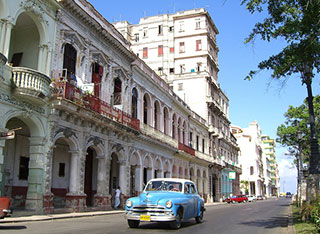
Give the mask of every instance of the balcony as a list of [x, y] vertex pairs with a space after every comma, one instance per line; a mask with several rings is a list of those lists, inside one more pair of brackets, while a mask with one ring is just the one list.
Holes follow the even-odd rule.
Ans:
[[132, 117], [128, 114], [118, 109], [111, 106], [105, 102], [98, 98], [94, 96], [89, 94], [83, 93], [83, 91], [75, 86], [67, 82], [57, 82], [53, 84], [52, 91], [52, 96], [58, 98], [67, 99], [90, 110], [100, 114], [102, 116], [106, 117], [129, 127], [138, 131], [140, 131], [140, 121]]
[[165, 134], [159, 130], [152, 127], [148, 125], [143, 123], [142, 125], [141, 123], [141, 129], [140, 129], [142, 134], [152, 137], [152, 138], [157, 140], [161, 142], [169, 145], [175, 148], [178, 148], [178, 141], [170, 136]]
[[179, 142], [178, 149], [187, 153], [193, 156], [195, 156], [195, 150], [192, 148]]
[[51, 81], [49, 77], [37, 71], [33, 70], [29, 68], [21, 67], [12, 67], [12, 75], [11, 86], [14, 91], [14, 94], [21, 97], [29, 100], [35, 102], [45, 102], [48, 98], [50, 94], [50, 85]]

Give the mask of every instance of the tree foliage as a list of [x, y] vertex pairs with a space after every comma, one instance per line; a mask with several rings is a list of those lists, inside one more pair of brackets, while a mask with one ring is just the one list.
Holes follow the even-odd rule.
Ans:
[[[268, 16], [261, 22], [256, 23], [252, 31], [249, 35], [245, 42], [248, 43], [252, 41], [259, 35], [262, 39], [269, 42], [273, 39], [283, 38], [288, 45], [279, 53], [271, 56], [266, 60], [262, 61], [257, 65], [260, 70], [268, 69], [272, 71], [272, 77], [278, 79], [282, 77], [290, 76], [294, 73], [302, 72], [304, 68], [303, 64], [308, 64], [311, 68], [315, 68], [318, 73], [320, 69], [320, 45], [319, 41], [320, 37], [320, 0], [241, 0], [241, 4], [246, 6], [250, 13], [268, 11]], [[251, 80], [258, 71], [253, 69], [246, 78]], [[310, 78], [314, 77], [311, 74]], [[303, 83], [307, 81], [302, 80]]]
[[[284, 113], [285, 118], [285, 122], [277, 128], [277, 142], [281, 144], [282, 146], [287, 147], [290, 154], [295, 155], [297, 154], [300, 146], [302, 150], [304, 157], [304, 162], [308, 161], [307, 155], [310, 155], [310, 129], [309, 124], [308, 104], [306, 99], [303, 104], [297, 107], [290, 106], [285, 114]], [[320, 96], [314, 96], [313, 102], [315, 114], [316, 129], [320, 129]], [[300, 131], [302, 137], [300, 140], [298, 136], [298, 131]]]

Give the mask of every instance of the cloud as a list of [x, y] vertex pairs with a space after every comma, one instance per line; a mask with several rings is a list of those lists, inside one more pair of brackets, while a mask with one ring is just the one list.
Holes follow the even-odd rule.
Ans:
[[297, 178], [297, 170], [292, 160], [281, 159], [278, 163], [279, 172], [280, 176], [280, 178], [289, 177]]

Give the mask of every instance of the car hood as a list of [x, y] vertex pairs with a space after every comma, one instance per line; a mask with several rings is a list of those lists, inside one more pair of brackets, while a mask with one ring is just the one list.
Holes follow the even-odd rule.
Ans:
[[181, 198], [182, 194], [178, 192], [145, 192], [139, 195], [139, 203], [142, 204], [149, 204], [158, 205], [158, 202], [161, 200], [169, 200]]

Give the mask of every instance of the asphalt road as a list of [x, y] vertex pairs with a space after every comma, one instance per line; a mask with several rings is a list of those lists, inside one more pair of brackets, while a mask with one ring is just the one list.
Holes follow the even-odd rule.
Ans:
[[203, 224], [196, 224], [193, 219], [188, 222], [183, 223], [182, 228], [178, 230], [171, 230], [168, 224], [148, 223], [141, 223], [137, 229], [129, 229], [123, 214], [107, 215], [80, 218], [64, 219], [49, 221], [28, 222], [22, 223], [10, 223], [0, 224], [0, 233], [4, 233], [9, 234], [14, 233], [25, 234], [23, 233], [42, 234], [58, 234], [69, 233], [75, 234], [132, 233], [162, 233], [209, 234], [213, 233], [222, 234], [229, 234], [233, 233], [240, 234], [269, 234], [267, 233], [278, 234], [287, 233], [288, 215], [288, 208], [291, 199], [271, 199], [250, 203], [215, 205], [207, 206]]

